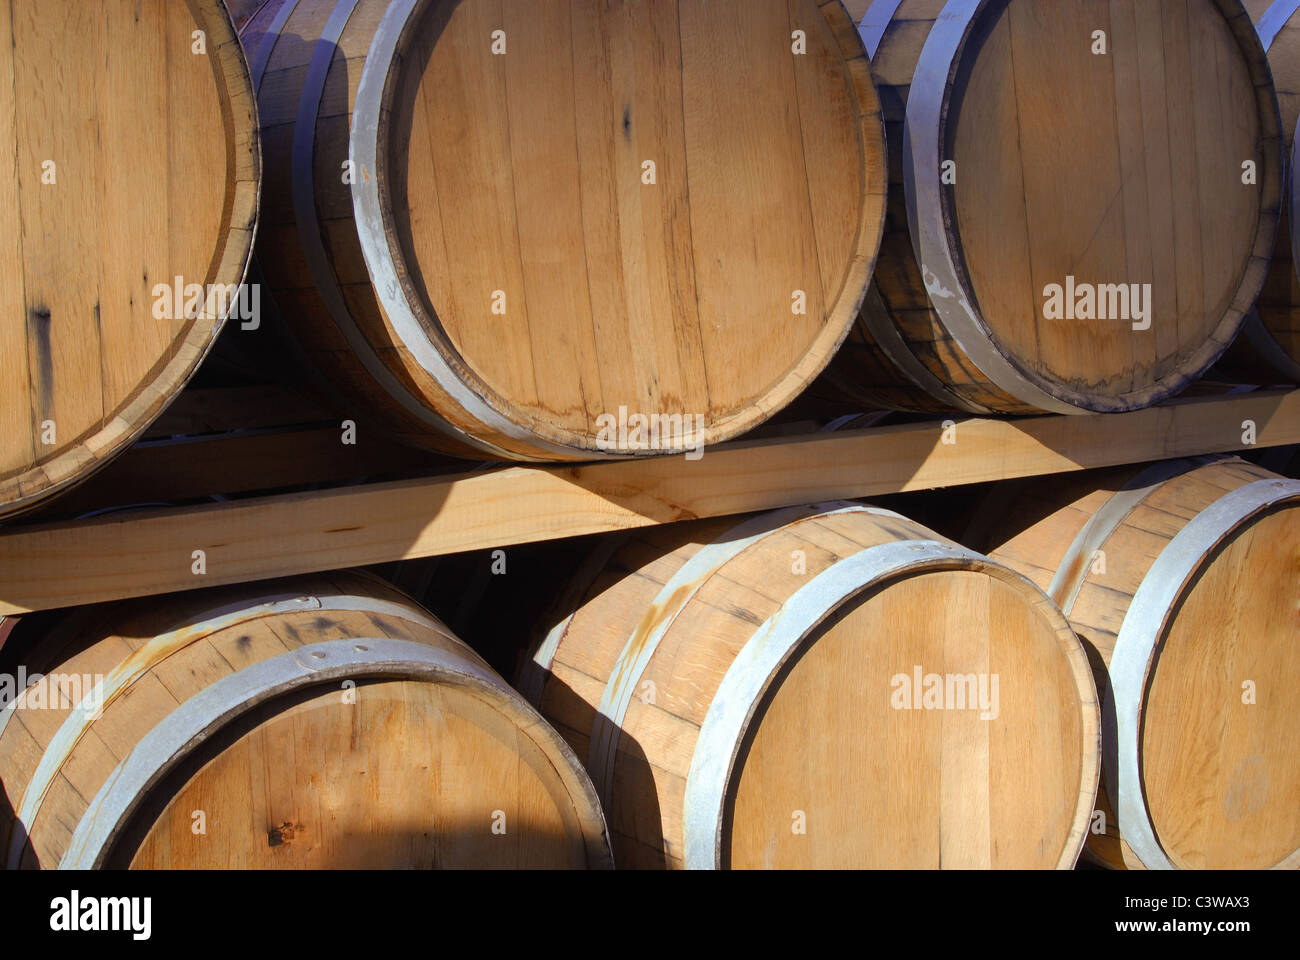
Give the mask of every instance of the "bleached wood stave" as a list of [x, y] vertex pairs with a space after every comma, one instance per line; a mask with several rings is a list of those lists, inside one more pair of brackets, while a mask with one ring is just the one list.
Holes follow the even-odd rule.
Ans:
[[[0, 718], [0, 773], [15, 814], [1, 824], [8, 866], [177, 868], [466, 867], [601, 867], [610, 863], [604, 822], [589, 781], [564, 743], [486, 664], [407, 597], [372, 576], [351, 573], [168, 598], [135, 605], [83, 608], [27, 644], [26, 672], [45, 674]], [[61, 686], [73, 676], [94, 678], [95, 688]]]
[[[1276, 242], [1266, 279], [1251, 315], [1247, 319], [1240, 336], [1228, 356], [1236, 368], [1257, 380], [1300, 380], [1300, 280], [1296, 272], [1296, 219], [1292, 211], [1296, 194], [1296, 169], [1291, 162]], [[1300, 4], [1292, 0], [1277, 0], [1248, 7], [1267, 54], [1278, 97], [1281, 114], [1281, 128], [1286, 138], [1286, 156], [1293, 160], [1295, 131], [1300, 118]]]

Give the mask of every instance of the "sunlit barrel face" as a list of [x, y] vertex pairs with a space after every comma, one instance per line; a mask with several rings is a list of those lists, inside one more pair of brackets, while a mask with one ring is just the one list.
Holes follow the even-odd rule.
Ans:
[[1262, 42], [1236, 0], [1059, 0], [914, 0], [856, 6], [880, 95], [890, 153], [890, 201], [881, 257], [847, 352], [835, 359], [824, 387], [867, 403], [912, 410], [956, 409], [974, 413], [1111, 412], [1139, 409], [1178, 393], [1223, 355], [1263, 286], [1282, 209], [1286, 138]]
[[1300, 655], [1297, 584], [1300, 579], [1300, 502], [1291, 501], [1238, 525], [1205, 559], [1175, 612], [1151, 669], [1143, 712], [1142, 767], [1146, 802], [1160, 846], [1175, 864], [1184, 868], [1269, 868], [1285, 863], [1300, 865], [1300, 772], [1294, 760], [1300, 752], [1300, 719], [1292, 693], [1300, 675]]
[[755, 714], [733, 773], [723, 853], [730, 867], [949, 868], [1047, 868], [1072, 864], [1080, 846], [1079, 810], [1096, 777], [1095, 753], [1084, 754], [1084, 707], [1068, 653], [1075, 641], [1019, 588], [984, 571], [952, 570], [912, 575], [854, 598], [829, 617], [776, 677]]
[[958, 248], [979, 314], [1009, 357], [1054, 389], [1092, 390], [1112, 400], [1148, 391], [1178, 376], [1192, 355], [1219, 332], [1219, 351], [1228, 343], [1221, 325], [1235, 305], [1239, 314], [1262, 284], [1261, 215], [1276, 212], [1278, 197], [1263, 176], [1277, 151], [1276, 130], [1264, 126], [1248, 48], [1221, 3], [1131, 0], [1106, 5], [1076, 0], [1046, 4], [1031, 0], [991, 1], [974, 20], [950, 80], [948, 125], [942, 130], [944, 158], [956, 162], [953, 183], [945, 188], [954, 248]]
[[386, 243], [418, 326], [467, 384], [506, 418], [552, 440], [593, 450], [605, 416], [686, 416], [690, 436], [713, 440], [737, 433], [788, 400], [820, 369], [844, 334], [866, 285], [882, 226], [885, 168], [878, 110], [861, 43], [842, 9], [805, 0], [692, 0], [680, 4], [554, 0], [465, 0], [428, 6], [412, 15], [401, 43], [410, 46], [393, 85], [379, 179], [389, 222]]
[[400, 681], [363, 681], [268, 704], [222, 734], [146, 803], [113, 855], [117, 864], [140, 868], [334, 869], [567, 868], [586, 866], [587, 856], [575, 807], [542, 747], [494, 704], [464, 687]]
[[25, 509], [92, 471], [137, 436], [189, 378], [227, 315], [239, 308], [238, 288], [247, 265], [257, 204], [258, 154], [248, 76], [220, 0], [117, 0], [88, 4], [65, 0], [19, 0], [0, 11], [0, 85], [12, 92], [0, 117], [0, 235], [6, 238], [0, 264], [0, 515]]

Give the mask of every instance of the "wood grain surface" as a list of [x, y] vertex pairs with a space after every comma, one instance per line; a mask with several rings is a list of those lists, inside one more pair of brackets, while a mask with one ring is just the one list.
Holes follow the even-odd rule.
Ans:
[[[735, 436], [788, 403], [825, 364], [849, 327], [873, 264], [884, 217], [884, 150], [879, 111], [861, 43], [838, 0], [687, 0], [661, 3], [473, 0], [411, 4], [392, 64], [379, 62], [375, 38], [400, 23], [401, 9], [377, 1], [271, 0], [248, 24], [241, 41], [266, 67], [259, 92], [270, 179], [279, 196], [269, 206], [261, 263], [304, 356], [344, 397], [406, 442], [499, 459], [587, 459], [616, 452], [597, 443], [605, 414], [686, 415], [689, 427], [657, 448], [668, 452]], [[368, 138], [379, 166], [343, 183], [340, 173], [361, 139]], [[380, 118], [359, 91], [362, 75], [390, 70]], [[359, 196], [376, 184], [382, 225], [373, 229], [355, 215]], [[310, 169], [312, 196], [294, 195]]]
[[[818, 595], [820, 623], [804, 636], [749, 709], [743, 742], [718, 744], [703, 732], [728, 695], [723, 692], [753, 646], [794, 639], [763, 634], [759, 625], [792, 616], [796, 593], [836, 566], [898, 541], [935, 541], [937, 534], [894, 514], [869, 514], [861, 505], [825, 504], [759, 535], [729, 519], [635, 534], [600, 566], [575, 573], [576, 601], [554, 628], [538, 706], [586, 762], [599, 791], [602, 767], [609, 775], [604, 800], [618, 866], [695, 867], [686, 857], [687, 830], [702, 817], [688, 785], [701, 765], [700, 751], [721, 749], [730, 760], [718, 865], [739, 868], [883, 868], [1070, 867], [1081, 849], [1099, 764], [1099, 715], [1084, 654], [1058, 612], [1037, 589], [978, 557], [941, 567], [906, 569], [880, 585]], [[973, 700], [900, 708], [896, 677], [926, 673], [983, 676], [984, 713]], [[610, 718], [611, 688], [631, 684], [634, 692], [622, 717]], [[617, 755], [602, 760], [602, 727], [617, 721]]]
[[[1300, 566], [1300, 501], [1294, 497], [1264, 512], [1242, 518], [1221, 541], [1200, 543], [1194, 576], [1168, 612], [1148, 672], [1143, 702], [1140, 750], [1145, 809], [1163, 852], [1176, 867], [1195, 869], [1259, 869], [1300, 863], [1299, 778], [1294, 761], [1300, 730], [1288, 691], [1300, 671], [1295, 642], [1297, 570]], [[1137, 592], [1174, 536], [1216, 501], [1247, 484], [1278, 479], [1276, 474], [1233, 457], [1205, 463], [1187, 462], [1176, 475], [1151, 487], [1094, 547], [1102, 554], [1066, 554], [1077, 534], [1142, 470], [1128, 467], [1053, 484], [1013, 484], [977, 509], [991, 512], [991, 533], [977, 544], [1053, 593], [1094, 660], [1099, 689], [1106, 689], [1119, 634]], [[1088, 856], [1109, 867], [1138, 869], [1148, 865], [1129, 845], [1113, 808], [1115, 776], [1104, 767], [1098, 808], [1106, 812], [1106, 831], [1089, 837]], [[1078, 588], [1052, 591], [1053, 578]], [[1067, 565], [1074, 573], [1063, 581], [1058, 570]]]
[[[1035, 409], [1121, 411], [1149, 405], [1182, 389], [1224, 352], [1262, 285], [1280, 209], [1284, 139], [1259, 41], [1236, 0], [1118, 0], [1112, 3], [960, 0], [945, 7], [942, 0], [882, 0], [862, 11], [867, 25], [890, 15], [873, 58], [891, 152], [890, 208], [880, 262], [856, 330], [835, 364], [834, 388], [889, 407], [1025, 413]], [[1093, 288], [1100, 305], [1086, 314], [1048, 315], [1048, 288], [1072, 283]], [[952, 163], [949, 180], [919, 163], [904, 177], [904, 119], [917, 143], [938, 139], [938, 163]], [[1099, 294], [1101, 286], [1123, 284], [1130, 309]], [[1144, 319], [1132, 311], [1132, 284], [1147, 299]], [[942, 44], [931, 36], [941, 8], [948, 19]], [[955, 23], [965, 32], [950, 59], [944, 59]], [[1246, 162], [1254, 165], [1254, 181], [1244, 184]]]
[[[695, 462], [678, 457], [548, 468], [516, 467], [179, 508], [144, 510], [80, 521], [22, 526], [0, 533], [0, 615], [330, 569], [746, 512], [842, 497], [863, 497], [1246, 448], [1245, 422], [1254, 423], [1256, 446], [1300, 443], [1300, 392], [1262, 391], [1223, 398], [1200, 398], [1122, 415], [923, 423], [726, 445]], [[205, 550], [206, 574], [197, 577], [192, 571], [194, 550]]]
[[[8, 167], [0, 177], [0, 234], [7, 238], [0, 255], [0, 515], [22, 511], [82, 479], [125, 448], [163, 409], [194, 371], [229, 312], [221, 298], [243, 281], [256, 220], [260, 165], [248, 71], [221, 0], [82, 3], [56, 0], [8, 4], [0, 13], [0, 138]], [[176, 277], [203, 288], [203, 300], [159, 306], [158, 283], [172, 289]]]
[[[59, 866], [97, 794], [144, 740], [220, 681], [238, 684], [245, 671], [293, 651], [308, 659], [315, 643], [351, 640], [361, 649], [387, 637], [433, 648], [459, 666], [418, 680], [368, 675], [363, 664], [346, 681], [322, 682], [270, 698], [250, 692], [169, 760], [166, 774], [139, 796], [130, 820], [115, 836], [106, 864], [142, 868], [289, 868], [576, 867], [609, 865], [603, 818], [578, 762], [526, 704], [469, 649], [408, 598], [370, 574], [347, 573], [79, 610], [25, 640], [27, 674], [43, 674], [0, 726], [0, 773], [10, 802], [0, 832], [10, 866]], [[75, 710], [77, 698], [65, 678], [85, 676], [98, 685], [100, 711]]]

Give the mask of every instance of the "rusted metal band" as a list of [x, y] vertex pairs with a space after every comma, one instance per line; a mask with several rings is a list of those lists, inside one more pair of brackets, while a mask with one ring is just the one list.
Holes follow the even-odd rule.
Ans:
[[[95, 606], [83, 606], [70, 609], [55, 622], [47, 632], [43, 632], [40, 645], [28, 651], [29, 662], [24, 665], [27, 671], [29, 682], [24, 691], [17, 691], [17, 696], [0, 710], [0, 738], [3, 738], [7, 725], [19, 707], [19, 700], [33, 684], [30, 678], [37, 675], [43, 676], [60, 663], [62, 655], [68, 644], [85, 632], [94, 620], [98, 611]], [[14, 617], [8, 619], [15, 622], [20, 618]], [[0, 834], [1, 842], [4, 834]]]
[[808, 635], [847, 600], [900, 574], [955, 567], [965, 562], [988, 562], [977, 555], [957, 545], [911, 539], [863, 549], [821, 572], [784, 602], [779, 611], [757, 628], [726, 672], [710, 704], [693, 751], [683, 802], [684, 864], [689, 869], [716, 869], [723, 865], [723, 826], [735, 759], [750, 722], [776, 674]]
[[1147, 572], [1132, 599], [1120, 627], [1109, 666], [1110, 688], [1102, 694], [1109, 700], [1102, 714], [1106, 742], [1115, 744], [1115, 749], [1102, 752], [1106, 781], [1120, 836], [1148, 869], [1176, 869], [1159, 842], [1144, 795], [1141, 759], [1141, 722], [1148, 681], [1157, 646], [1166, 633], [1181, 595], [1220, 542], [1259, 513], [1287, 500], [1300, 499], [1300, 480], [1259, 480], [1224, 495], [1194, 517], [1168, 543]]
[[[201, 742], [230, 721], [272, 698], [299, 689], [351, 678], [407, 679], [464, 686], [499, 699], [508, 689], [500, 678], [473, 658], [417, 642], [387, 638], [354, 638], [313, 643], [258, 663], [227, 676], [185, 702], [142, 738], [102, 785], [79, 822], [59, 867], [63, 869], [91, 869], [103, 867], [114, 843], [148, 793]], [[607, 829], [594, 792], [570, 746], [529, 706], [512, 699], [512, 704], [523, 713], [529, 735], [542, 737], [561, 759], [552, 766], [569, 796], [586, 799], [585, 810], [574, 817], [582, 830], [588, 867], [605, 868], [613, 866]]]
[[754, 544], [798, 521], [820, 516], [854, 512], [898, 515], [863, 505], [841, 501], [792, 507], [749, 518], [697, 552], [666, 582], [649, 608], [657, 612], [652, 629], [639, 628], [628, 640], [607, 681], [593, 721], [587, 768], [603, 803], [610, 804], [614, 798], [613, 786], [618, 746], [626, 713], [642, 675], [669, 629], [712, 574]]
[[1147, 496], [1163, 483], [1196, 468], [1226, 457], [1202, 457], [1161, 462], [1148, 467], [1131, 479], [1091, 516], [1070, 546], [1062, 559], [1046, 592], [1068, 618], [1089, 571], [1092, 556]]
[[521, 668], [518, 686], [519, 692], [531, 703], [540, 709], [543, 696], [555, 654], [576, 612], [584, 591], [606, 566], [613, 554], [627, 542], [628, 535], [612, 535], [605, 537], [597, 547], [588, 553], [566, 585], [564, 592], [554, 609], [566, 614], [547, 633]]

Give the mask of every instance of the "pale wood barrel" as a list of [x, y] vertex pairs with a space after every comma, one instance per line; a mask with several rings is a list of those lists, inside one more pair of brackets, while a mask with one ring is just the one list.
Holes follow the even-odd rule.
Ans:
[[[259, 259], [295, 344], [298, 364], [320, 371], [338, 397], [404, 441], [483, 458], [559, 460], [684, 450], [737, 435], [786, 404], [821, 370], [851, 325], [876, 255], [884, 216], [885, 160], [878, 104], [861, 42], [839, 0], [714, 0], [679, 4], [593, 0], [401, 0], [270, 0], [241, 33], [258, 89], [270, 187]], [[652, 438], [638, 435], [642, 417], [664, 417]]]
[[246, 63], [221, 0], [111, 0], [90, 4], [68, 0], [16, 0], [0, 9], [0, 84], [13, 95], [0, 115], [0, 235], [7, 239], [0, 257], [0, 499], [0, 517], [26, 510], [88, 476], [140, 435], [189, 379], [230, 312], [249, 259], [257, 212], [260, 166], [256, 113]]
[[[1055, 607], [1022, 577], [894, 513], [853, 503], [829, 503], [752, 517], [700, 522], [605, 539], [578, 567], [520, 678], [520, 688], [583, 757], [604, 802], [618, 867], [1070, 867], [1077, 861], [1095, 794], [1099, 760], [1099, 709], [1084, 652]], [[931, 675], [953, 680], [954, 696], [932, 711], [911, 697], [910, 681], [927, 690]], [[982, 712], [967, 678], [983, 689]]]
[[[1292, 161], [1286, 184], [1286, 193], [1269, 271], [1252, 313], [1248, 315], [1239, 336], [1225, 357], [1224, 368], [1257, 382], [1300, 381], [1300, 281], [1297, 277], [1295, 249], [1300, 243], [1295, 235], [1296, 169]], [[1257, 29], [1271, 68], [1281, 112], [1281, 128], [1286, 137], [1286, 155], [1294, 161], [1294, 136], [1300, 117], [1300, 0], [1248, 0], [1246, 7]]]
[[240, 30], [256, 13], [269, 0], [224, 0], [226, 6], [234, 23], [236, 30]]
[[1300, 676], [1300, 645], [1296, 641], [1297, 571], [1300, 567], [1300, 483], [1236, 458], [1202, 458], [1087, 475], [1080, 479], [1001, 484], [979, 512], [989, 532], [963, 538], [1034, 580], [1060, 605], [1094, 660], [1103, 713], [1104, 759], [1098, 809], [1105, 815], [1104, 832], [1089, 835], [1088, 857], [1115, 868], [1259, 868], [1300, 866], [1300, 713], [1292, 692]]
[[[826, 387], [882, 407], [1013, 413], [1133, 410], [1171, 396], [1208, 367], [1231, 342], [1264, 280], [1279, 212], [1284, 143], [1268, 67], [1258, 37], [1238, 0], [951, 0], [859, 0], [851, 5], [869, 51], [886, 121], [891, 173], [889, 209], [879, 264], [855, 328], [832, 367]], [[1135, 288], [1148, 308], [1139, 319], [1130, 300]], [[1098, 30], [1105, 32], [1105, 53], [1092, 53]], [[1253, 186], [1242, 183], [1247, 161], [1255, 163]]]
[[[342, 573], [81, 609], [53, 625], [33, 625], [24, 650], [6, 643], [5, 662], [45, 676], [0, 715], [0, 776], [10, 809], [0, 828], [1, 851], [9, 867], [261, 868], [598, 867], [610, 865], [604, 820], [589, 780], [566, 743], [481, 659], [406, 596], [369, 574]], [[72, 684], [87, 675], [99, 686]]]

